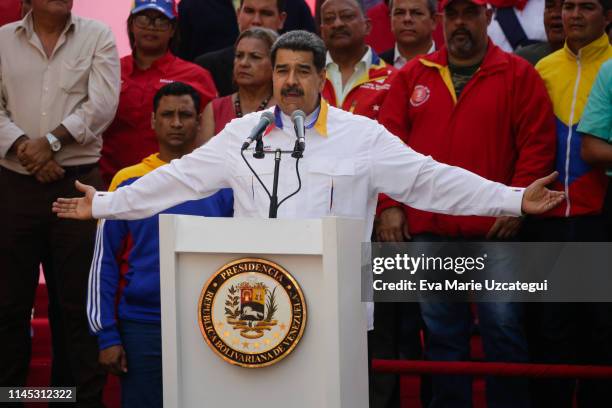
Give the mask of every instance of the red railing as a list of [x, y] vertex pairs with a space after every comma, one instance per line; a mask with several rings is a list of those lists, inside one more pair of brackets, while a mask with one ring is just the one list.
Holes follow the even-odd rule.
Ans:
[[494, 362], [442, 362], [411, 360], [390, 360], [372, 359], [372, 370], [381, 373], [410, 374], [414, 375], [427, 374], [461, 375], [484, 376], [504, 376], [564, 378], [612, 378], [612, 366], [594, 366], [547, 364], [502, 363]]

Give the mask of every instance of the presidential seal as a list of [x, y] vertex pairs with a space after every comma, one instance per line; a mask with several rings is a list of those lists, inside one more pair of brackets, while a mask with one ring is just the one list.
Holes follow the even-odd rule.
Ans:
[[250, 368], [258, 368], [271, 365], [281, 360], [293, 351], [303, 334], [306, 323], [307, 314], [305, 301], [301, 289], [295, 280], [283, 267], [268, 260], [253, 258], [243, 258], [225, 265], [215, 272], [203, 287], [198, 304], [198, 319], [201, 332], [206, 342], [216, 354], [229, 363]]

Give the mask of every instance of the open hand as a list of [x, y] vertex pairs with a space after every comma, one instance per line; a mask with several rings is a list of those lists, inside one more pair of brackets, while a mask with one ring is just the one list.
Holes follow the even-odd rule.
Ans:
[[550, 190], [545, 187], [555, 181], [558, 176], [558, 172], [556, 171], [547, 176], [536, 180], [526, 188], [523, 195], [521, 208], [523, 213], [535, 215], [544, 213], [551, 210], [561, 203], [565, 198], [564, 192]]
[[75, 185], [76, 189], [86, 194], [84, 197], [76, 198], [59, 198], [52, 204], [52, 211], [57, 214], [58, 217], [63, 218], [86, 220], [93, 218], [92, 211], [92, 205], [94, 196], [96, 192], [95, 188], [92, 186], [83, 184], [78, 181], [75, 181]]

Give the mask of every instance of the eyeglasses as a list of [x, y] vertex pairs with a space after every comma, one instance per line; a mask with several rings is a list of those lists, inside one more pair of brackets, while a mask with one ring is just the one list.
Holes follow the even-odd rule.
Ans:
[[146, 29], [152, 26], [153, 29], [157, 31], [167, 31], [172, 26], [172, 22], [168, 18], [159, 16], [157, 17], [151, 17], [145, 14], [139, 14], [134, 17], [133, 21], [135, 26], [141, 29]]

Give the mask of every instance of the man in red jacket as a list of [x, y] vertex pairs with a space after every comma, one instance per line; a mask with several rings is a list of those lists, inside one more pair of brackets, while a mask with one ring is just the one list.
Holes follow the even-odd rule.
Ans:
[[[438, 52], [410, 61], [397, 75], [381, 111], [379, 121], [416, 151], [432, 156], [436, 160], [468, 169], [482, 176], [509, 185], [524, 186], [552, 170], [555, 151], [555, 126], [551, 103], [543, 83], [535, 70], [525, 61], [498, 48], [487, 38], [487, 26], [491, 20], [491, 11], [486, 8], [484, 0], [442, 0], [445, 45]], [[384, 196], [379, 204], [379, 226], [376, 231], [380, 241], [400, 241], [411, 238], [422, 241], [485, 240], [509, 240], [516, 235], [521, 225], [521, 218], [456, 217], [440, 215], [400, 206]], [[421, 303], [421, 310], [428, 332], [426, 355], [431, 360], [469, 360], [470, 309], [467, 303]], [[490, 361], [526, 362], [528, 358], [526, 341], [524, 337], [521, 305], [513, 303], [479, 303], [477, 305], [486, 358]], [[487, 383], [488, 407], [526, 407], [529, 403], [526, 379], [489, 379]], [[471, 385], [469, 377], [440, 378], [433, 378], [433, 406], [471, 407]]]

